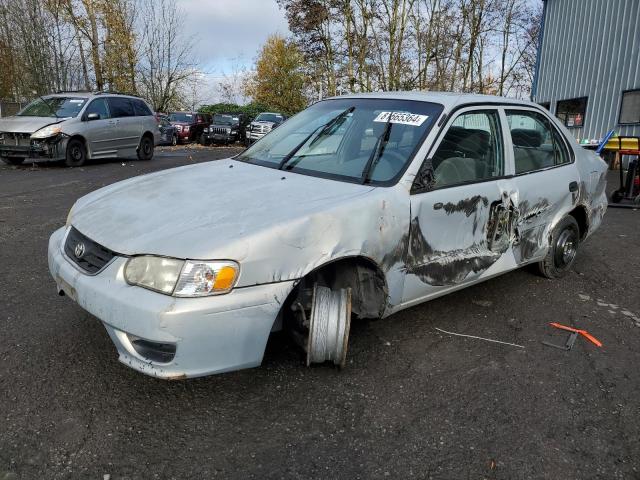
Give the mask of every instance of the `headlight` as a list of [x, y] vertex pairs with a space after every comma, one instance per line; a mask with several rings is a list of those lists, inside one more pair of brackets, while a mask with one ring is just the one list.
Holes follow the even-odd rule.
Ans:
[[49, 125], [37, 131], [31, 135], [31, 139], [41, 139], [51, 137], [57, 135], [62, 132], [62, 127], [59, 125]]
[[150, 256], [138, 256], [130, 259], [125, 266], [124, 276], [127, 283], [139, 286], [162, 293], [170, 295], [173, 291], [185, 261], [175, 259]]
[[182, 260], [151, 256], [138, 256], [130, 259], [125, 266], [124, 276], [127, 283], [177, 297], [198, 297], [228, 293], [233, 287], [238, 276], [239, 268], [237, 263], [230, 261], [212, 261]]
[[195, 261], [187, 260], [185, 264], [178, 281], [174, 292], [174, 296], [181, 297], [196, 297], [228, 293], [233, 287], [238, 276], [239, 268], [237, 263], [230, 261]]

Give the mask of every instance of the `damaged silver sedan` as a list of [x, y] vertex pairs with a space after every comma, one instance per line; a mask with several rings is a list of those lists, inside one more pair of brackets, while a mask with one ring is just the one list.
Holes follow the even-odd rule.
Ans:
[[489, 96], [398, 92], [345, 96], [315, 103], [233, 159], [180, 167], [126, 180], [96, 191], [78, 200], [69, 214], [66, 226], [53, 233], [49, 243], [49, 265], [59, 293], [67, 295], [103, 322], [124, 363], [144, 373], [169, 379], [199, 376], [260, 365], [270, 332], [285, 329], [303, 347], [307, 363], [328, 362], [344, 365], [351, 320], [381, 317], [528, 264], [536, 264], [546, 277], [559, 277], [570, 269], [580, 245], [599, 225], [606, 210], [604, 161], [575, 144], [563, 126], [546, 111], [531, 103]]

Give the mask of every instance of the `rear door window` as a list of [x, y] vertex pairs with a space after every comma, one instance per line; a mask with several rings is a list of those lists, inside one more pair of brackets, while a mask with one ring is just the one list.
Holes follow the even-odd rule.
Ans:
[[128, 98], [114, 97], [109, 97], [108, 102], [112, 117], [116, 118], [127, 117], [135, 116], [135, 112], [133, 106], [131, 102]]
[[143, 101], [139, 99], [131, 99], [132, 104], [133, 103], [135, 114], [137, 116], [149, 116], [153, 115], [151, 111], [144, 101]]
[[571, 158], [561, 135], [546, 117], [540, 113], [532, 111], [516, 110], [507, 110], [506, 114], [513, 145], [515, 173], [520, 174], [566, 164], [571, 162]]

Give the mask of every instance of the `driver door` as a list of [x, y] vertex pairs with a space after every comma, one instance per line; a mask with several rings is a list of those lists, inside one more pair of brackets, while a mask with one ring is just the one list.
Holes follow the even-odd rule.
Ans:
[[411, 210], [411, 221], [406, 262], [407, 273], [403, 296], [403, 304], [418, 303], [428, 298], [456, 289], [515, 266], [512, 252], [514, 209], [511, 202], [511, 167], [506, 160], [504, 122], [498, 108], [475, 107], [463, 110], [450, 120], [438, 146], [422, 166], [419, 177], [432, 179], [428, 185], [419, 189], [414, 186], [410, 200]]

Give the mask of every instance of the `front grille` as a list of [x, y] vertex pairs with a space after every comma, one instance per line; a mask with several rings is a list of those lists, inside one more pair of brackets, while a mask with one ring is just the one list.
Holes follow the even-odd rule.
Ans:
[[101, 271], [117, 254], [110, 250], [93, 241], [81, 233], [72, 226], [65, 241], [64, 250], [68, 258], [84, 271], [90, 274], [95, 274]]
[[5, 132], [0, 134], [3, 138], [3, 144], [9, 146], [30, 146], [30, 133], [21, 133]]
[[211, 133], [220, 134], [225, 135], [229, 133], [229, 131], [227, 128], [223, 127], [211, 127], [210, 130]]
[[262, 124], [258, 124], [253, 126], [251, 131], [254, 133], [263, 134], [269, 133], [271, 129], [271, 125]]

